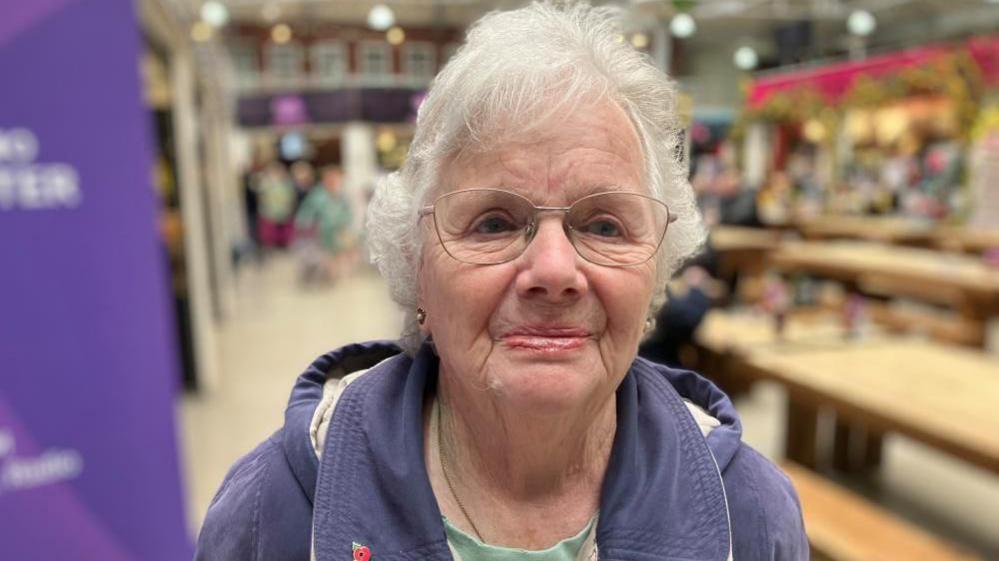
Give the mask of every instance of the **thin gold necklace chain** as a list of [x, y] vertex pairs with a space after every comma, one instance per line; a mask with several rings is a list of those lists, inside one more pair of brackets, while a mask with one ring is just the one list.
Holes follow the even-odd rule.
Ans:
[[[436, 433], [437, 443], [438, 457], [445, 480], [451, 494], [454, 498], [465, 519], [469, 522], [476, 537], [481, 543], [485, 543], [479, 530], [464, 505], [455, 489], [450, 476], [447, 462], [445, 456], [443, 445], [442, 432], [442, 417], [439, 402], [436, 404], [437, 424], [437, 429]], [[594, 542], [588, 561], [596, 561], [598, 558], [598, 551], [596, 543]]]
[[443, 474], [447, 485], [450, 491], [463, 515], [469, 523], [477, 538], [480, 542], [485, 543], [481, 534], [456, 491], [449, 474], [448, 464], [445, 457], [442, 435], [442, 418], [440, 406], [438, 402], [437, 409], [437, 438], [438, 456]]

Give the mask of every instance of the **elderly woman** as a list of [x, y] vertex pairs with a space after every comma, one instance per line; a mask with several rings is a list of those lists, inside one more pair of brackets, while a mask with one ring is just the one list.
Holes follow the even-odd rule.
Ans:
[[285, 427], [233, 467], [213, 502], [199, 540], [200, 560], [482, 560], [505, 559], [724, 560], [805, 559], [808, 553], [795, 492], [779, 470], [739, 440], [742, 428], [730, 401], [707, 380], [635, 357], [669, 273], [696, 249], [703, 236], [686, 173], [673, 85], [641, 55], [621, 41], [610, 10], [580, 5], [535, 4], [521, 10], [488, 15], [470, 29], [466, 44], [438, 77], [420, 112], [408, 162], [379, 187], [368, 220], [371, 251], [398, 302], [409, 312], [400, 345], [364, 342], [322, 356], [299, 378], [287, 409]]

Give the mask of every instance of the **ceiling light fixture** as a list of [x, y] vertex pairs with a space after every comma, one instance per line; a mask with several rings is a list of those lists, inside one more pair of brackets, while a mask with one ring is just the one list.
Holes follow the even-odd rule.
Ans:
[[228, 10], [225, 5], [218, 1], [214, 0], [210, 0], [202, 4], [200, 12], [201, 19], [210, 25], [215, 28], [220, 28], [226, 25], [229, 21], [230, 15]]
[[863, 10], [856, 10], [851, 13], [847, 20], [847, 27], [850, 33], [859, 36], [864, 37], [869, 35], [876, 29], [877, 25], [876, 19], [870, 12]]
[[386, 39], [389, 44], [396, 46], [401, 45], [405, 40], [405, 32], [401, 27], [397, 26], [392, 26], [386, 33]]
[[282, 23], [274, 26], [271, 30], [271, 38], [275, 43], [282, 44], [289, 42], [293, 36], [291, 28], [286, 24]]
[[746, 46], [742, 46], [735, 51], [733, 58], [734, 63], [739, 69], [747, 71], [755, 69], [758, 65], [759, 61], [757, 52], [752, 47]]
[[679, 13], [673, 17], [670, 23], [670, 31], [673, 36], [681, 39], [690, 37], [696, 32], [697, 28], [695, 20], [688, 13]]
[[395, 21], [395, 15], [391, 8], [384, 4], [377, 4], [371, 8], [368, 15], [367, 22], [370, 28], [380, 31], [385, 31], [394, 25]]

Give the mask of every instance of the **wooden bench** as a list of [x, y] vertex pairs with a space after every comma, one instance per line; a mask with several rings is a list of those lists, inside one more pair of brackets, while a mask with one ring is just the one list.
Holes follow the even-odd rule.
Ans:
[[792, 481], [800, 497], [813, 560], [844, 561], [981, 561], [982, 559], [924, 531], [851, 492], [796, 464], [784, 463], [782, 467]]

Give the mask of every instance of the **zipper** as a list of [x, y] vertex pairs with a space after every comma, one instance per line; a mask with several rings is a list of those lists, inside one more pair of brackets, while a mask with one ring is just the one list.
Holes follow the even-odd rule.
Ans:
[[725, 506], [728, 534], [728, 539], [729, 543], [727, 561], [733, 561], [733, 553], [732, 532], [731, 519], [728, 500], [723, 478], [719, 466], [715, 457], [709, 446], [708, 450], [715, 468], [723, 494]]

